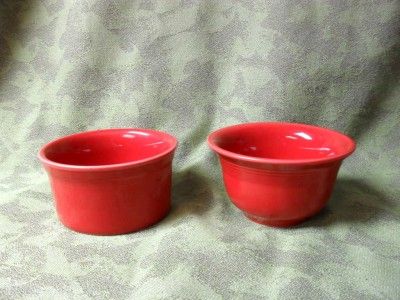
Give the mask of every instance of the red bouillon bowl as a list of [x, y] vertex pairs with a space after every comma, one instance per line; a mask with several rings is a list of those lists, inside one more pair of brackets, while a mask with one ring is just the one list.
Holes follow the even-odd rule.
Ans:
[[106, 129], [75, 134], [60, 138], [49, 143], [42, 148], [39, 153], [39, 158], [48, 174], [55, 200], [56, 210], [61, 221], [64, 225], [76, 231], [90, 234], [103, 235], [121, 234], [136, 231], [152, 225], [164, 217], [168, 213], [170, 205], [172, 162], [177, 142], [174, 137], [163, 132], [147, 129]]
[[219, 155], [225, 186], [228, 194], [233, 203], [251, 220], [266, 225], [280, 227], [286, 227], [295, 225], [314, 215], [324, 207], [330, 197], [341, 162], [355, 150], [355, 142], [344, 134], [328, 129], [304, 124], [273, 122], [261, 122], [236, 125], [220, 129], [210, 134], [208, 138], [208, 145]]

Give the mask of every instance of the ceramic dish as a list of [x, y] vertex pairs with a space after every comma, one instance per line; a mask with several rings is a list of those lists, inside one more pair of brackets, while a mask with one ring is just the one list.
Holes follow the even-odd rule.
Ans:
[[176, 139], [172, 136], [163, 132], [146, 129], [107, 129], [86, 132], [70, 135], [53, 141], [44, 146], [39, 152], [39, 158], [48, 173], [55, 200], [56, 210], [61, 221], [64, 225], [76, 231], [92, 234], [107, 235], [120, 234], [139, 230], [155, 223], [166, 215], [170, 206], [171, 180], [171, 167], [174, 153], [177, 143]]
[[231, 200], [247, 217], [256, 222], [272, 226], [284, 227], [295, 225], [319, 212], [325, 205], [331, 194], [339, 168], [343, 160], [355, 150], [355, 142], [350, 138], [338, 132], [329, 129], [303, 124], [271, 122], [261, 122], [236, 125], [220, 129], [210, 134], [208, 138], [208, 144], [219, 156], [225, 187]]

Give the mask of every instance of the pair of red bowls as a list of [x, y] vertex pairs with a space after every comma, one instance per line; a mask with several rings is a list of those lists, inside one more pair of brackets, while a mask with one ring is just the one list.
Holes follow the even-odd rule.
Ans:
[[[171, 199], [172, 162], [177, 143], [174, 137], [164, 132], [147, 129], [107, 129], [74, 134], [53, 141], [44, 146], [39, 153], [39, 158], [48, 173], [55, 200], [56, 210], [62, 223], [75, 231], [93, 234], [108, 235], [132, 232], [145, 228], [161, 220], [169, 211]], [[312, 216], [322, 209], [330, 197], [341, 162], [355, 150], [355, 142], [341, 133], [328, 129], [303, 124], [262, 122], [242, 124], [219, 129], [208, 136], [208, 145], [219, 155], [226, 190], [233, 203], [249, 218], [256, 222], [271, 226], [284, 227], [295, 225]]]

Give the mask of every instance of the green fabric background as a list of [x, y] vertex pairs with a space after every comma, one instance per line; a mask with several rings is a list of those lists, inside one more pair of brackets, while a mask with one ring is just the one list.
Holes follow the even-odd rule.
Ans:
[[[275, 1], [86, 1], [49, 0], [13, 1], [2, 0], [0, 7], [0, 299], [7, 299], [304, 299], [400, 299], [400, 146], [400, 2], [387, 0]], [[100, 237], [78, 234], [65, 229], [56, 218], [47, 177], [35, 157], [39, 147], [54, 138], [79, 131], [109, 127], [144, 127], [160, 129], [175, 135], [180, 141], [174, 162], [173, 208], [169, 216], [156, 226], [134, 234], [110, 237]], [[358, 150], [344, 163], [328, 208], [300, 227], [285, 230], [265, 227], [248, 221], [229, 201], [223, 187], [217, 159], [205, 145], [206, 134], [217, 128], [238, 122], [280, 120], [310, 123], [333, 128], [348, 134], [357, 140]]]

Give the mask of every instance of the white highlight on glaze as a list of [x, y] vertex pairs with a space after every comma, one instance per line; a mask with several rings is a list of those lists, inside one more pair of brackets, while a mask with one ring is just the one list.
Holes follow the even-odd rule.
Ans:
[[131, 130], [133, 131], [128, 131], [127, 135], [128, 134], [134, 135], [147, 136], [145, 137], [150, 136], [150, 134], [145, 132], [137, 131], [135, 131]]
[[289, 135], [288, 135], [284, 137], [286, 137], [286, 138], [294, 140], [297, 140], [299, 138]]
[[304, 132], [296, 132], [295, 135], [296, 135], [303, 138], [307, 140], [312, 140], [313, 138], [309, 135]]

